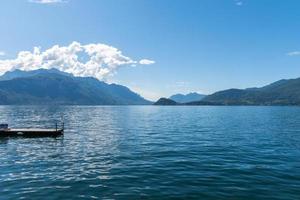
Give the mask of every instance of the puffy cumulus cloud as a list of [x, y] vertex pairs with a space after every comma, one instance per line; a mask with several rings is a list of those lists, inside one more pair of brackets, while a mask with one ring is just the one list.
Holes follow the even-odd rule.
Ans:
[[32, 3], [47, 4], [51, 4], [60, 3], [64, 3], [68, 1], [62, 0], [30, 0], [28, 1]]
[[138, 62], [143, 65], [148, 65], [156, 63], [154, 62], [156, 61], [145, 59], [143, 59]]
[[83, 45], [78, 42], [73, 42], [67, 46], [62, 46], [56, 45], [42, 52], [40, 47], [34, 47], [33, 51], [23, 51], [19, 52], [16, 59], [0, 60], [0, 74], [10, 71], [18, 69], [27, 71], [42, 68], [46, 69], [55, 68], [64, 72], [71, 73], [76, 76], [91, 76], [99, 79], [103, 79], [114, 74], [121, 66], [134, 66], [137, 64], [145, 65], [154, 63], [154, 61], [143, 59], [139, 61], [136, 61], [126, 56], [124, 56], [120, 50], [114, 47], [104, 44], [99, 44], [101, 43]]

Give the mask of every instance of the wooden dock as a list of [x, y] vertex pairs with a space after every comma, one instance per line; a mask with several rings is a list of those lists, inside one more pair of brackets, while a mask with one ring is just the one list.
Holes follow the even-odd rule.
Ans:
[[62, 135], [64, 131], [64, 129], [31, 129], [27, 128], [29, 129], [12, 129], [0, 130], [0, 137], [57, 137]]

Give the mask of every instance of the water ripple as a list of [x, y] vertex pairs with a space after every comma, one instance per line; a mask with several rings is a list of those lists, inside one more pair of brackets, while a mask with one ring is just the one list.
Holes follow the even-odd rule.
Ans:
[[285, 200], [300, 199], [300, 108], [296, 107], [167, 107], [141, 106], [51, 106], [0, 106], [0, 121], [8, 123], [15, 127], [31, 126], [50, 127], [63, 115], [66, 121], [65, 135], [59, 138], [21, 139], [0, 139], [0, 199], [222, 199], [280, 199]]

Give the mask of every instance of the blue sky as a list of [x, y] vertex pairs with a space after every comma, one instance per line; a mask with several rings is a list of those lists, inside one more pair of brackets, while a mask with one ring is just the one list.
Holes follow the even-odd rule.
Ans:
[[62, 2], [58, 0], [47, 0], [43, 3], [36, 3], [25, 0], [1, 0], [0, 5], [0, 60], [14, 59], [20, 51], [32, 51], [35, 46], [45, 50], [55, 45], [68, 46], [74, 41], [84, 44], [91, 44], [100, 43], [112, 46], [122, 51], [122, 53], [137, 62], [145, 58], [156, 62], [150, 65], [131, 65], [119, 68], [107, 80], [125, 85], [147, 97], [154, 100], [162, 96], [169, 96], [175, 93], [199, 92], [207, 94], [220, 90], [231, 88], [243, 88], [264, 85], [280, 79], [300, 77], [300, 1], [294, 0], [201, 0], [75, 0], [66, 0]]

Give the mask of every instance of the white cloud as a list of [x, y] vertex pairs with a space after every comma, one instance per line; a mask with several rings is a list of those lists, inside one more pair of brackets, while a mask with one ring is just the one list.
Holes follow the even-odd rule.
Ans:
[[143, 65], [148, 65], [156, 63], [154, 62], [156, 61], [145, 59], [143, 59], [138, 62]]
[[173, 86], [176, 87], [188, 87], [190, 84], [190, 82], [186, 81], [179, 81], [175, 82]]
[[46, 4], [50, 4], [61, 3], [65, 3], [68, 1], [64, 0], [29, 0], [29, 2], [33, 3]]
[[13, 70], [18, 69], [27, 71], [42, 68], [46, 69], [55, 68], [62, 71], [70, 73], [76, 76], [91, 76], [100, 79], [104, 79], [115, 74], [118, 69], [123, 66], [141, 64], [143, 65], [152, 63], [145, 63], [146, 58], [139, 61], [136, 61], [126, 56], [124, 56], [120, 50], [114, 47], [104, 44], [96, 43], [98, 44], [89, 44], [83, 45], [75, 41], [67, 46], [62, 46], [56, 45], [42, 52], [40, 47], [34, 47], [33, 52], [27, 51], [22, 51], [18, 53], [17, 58], [13, 59], [0, 60], [0, 74]]
[[288, 56], [300, 56], [300, 51], [295, 51], [287, 53]]
[[243, 1], [239, 0], [235, 0], [235, 4], [238, 6], [242, 6], [243, 5]]
[[0, 51], [0, 56], [5, 56], [7, 54], [3, 51]]
[[190, 90], [191, 84], [190, 82], [186, 81], [177, 81], [170, 84], [167, 84], [166, 87], [168, 90], [178, 91], [176, 90]]

